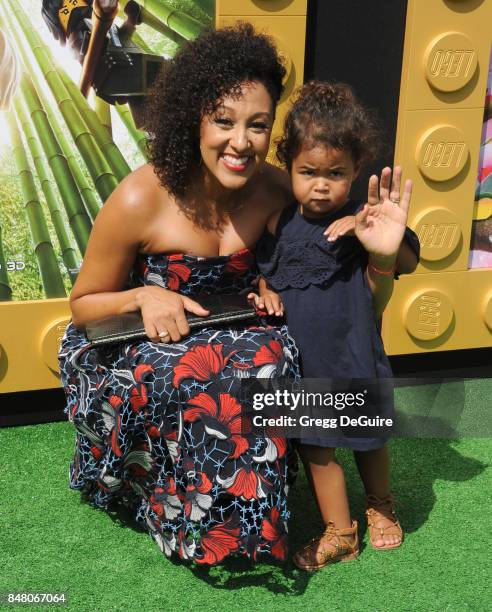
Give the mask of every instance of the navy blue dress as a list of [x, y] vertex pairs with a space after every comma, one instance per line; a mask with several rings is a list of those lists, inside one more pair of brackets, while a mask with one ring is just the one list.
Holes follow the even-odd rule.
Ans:
[[[297, 202], [286, 208], [279, 219], [275, 236], [266, 231], [257, 246], [257, 258], [259, 270], [272, 289], [280, 294], [284, 304], [288, 328], [298, 347], [302, 374], [306, 378], [361, 378], [368, 379], [392, 377], [392, 370], [384, 349], [380, 333], [372, 308], [372, 296], [365, 272], [369, 256], [355, 236], [343, 236], [330, 244], [322, 233], [336, 219], [357, 213], [362, 206], [361, 202], [349, 201], [342, 209], [322, 217], [312, 218], [305, 217], [299, 212]], [[347, 447], [356, 450], [371, 450], [383, 447], [385, 438], [351, 438], [339, 436], [328, 438], [302, 438], [303, 443], [327, 447]], [[405, 238], [418, 257], [420, 249], [417, 236], [407, 228]]]

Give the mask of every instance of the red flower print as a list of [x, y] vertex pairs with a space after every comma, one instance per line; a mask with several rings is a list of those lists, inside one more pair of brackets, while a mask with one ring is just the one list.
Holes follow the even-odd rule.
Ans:
[[79, 404], [78, 400], [74, 405], [71, 411], [70, 415], [70, 419], [72, 422], [74, 418], [78, 408]]
[[273, 429], [267, 427], [265, 432], [268, 437], [265, 438], [266, 445], [261, 455], [254, 456], [253, 460], [258, 463], [262, 463], [267, 462], [272, 463], [285, 455], [287, 448], [287, 442], [285, 438], [273, 435], [271, 436]]
[[219, 401], [220, 409], [213, 397], [205, 393], [201, 393], [187, 402], [189, 407], [184, 411], [184, 420], [187, 422], [194, 422], [199, 419], [202, 421], [205, 429], [208, 434], [222, 440], [228, 439], [234, 445], [234, 450], [229, 456], [233, 458], [237, 458], [249, 448], [249, 442], [242, 434], [251, 432], [250, 422], [241, 416], [242, 412], [242, 406], [234, 397], [229, 394], [219, 394]]
[[254, 256], [253, 252], [248, 249], [244, 249], [239, 251], [231, 256], [225, 267], [225, 272], [234, 274], [238, 275], [242, 275], [249, 271], [253, 267], [254, 261]]
[[135, 367], [133, 374], [136, 381], [142, 383], [146, 375], [147, 374], [155, 371], [154, 370], [154, 369], [150, 364], [142, 363]]
[[157, 515], [171, 520], [176, 518], [181, 511], [182, 505], [176, 493], [176, 485], [174, 480], [171, 476], [165, 484], [164, 487], [156, 487], [154, 494], [150, 496], [150, 501], [152, 508]]
[[190, 268], [184, 264], [180, 263], [169, 263], [167, 270], [167, 284], [169, 289], [173, 291], [178, 291], [180, 287], [180, 282], [185, 280], [185, 282], [189, 279], [191, 272]]
[[287, 448], [287, 442], [286, 438], [275, 436], [273, 436], [270, 438], [277, 450], [277, 458], [283, 457], [285, 455]]
[[220, 524], [209, 530], [200, 540], [200, 544], [203, 554], [203, 558], [194, 558], [197, 563], [212, 565], [219, 562], [232, 552], [236, 552], [239, 546], [240, 527], [236, 527], [231, 521], [227, 523]]
[[268, 345], [263, 345], [253, 358], [253, 363], [257, 366], [261, 366], [267, 364], [276, 364], [280, 360], [283, 355], [282, 348], [280, 344], [277, 340], [271, 340]]
[[123, 403], [122, 398], [116, 395], [111, 395], [109, 398], [109, 402], [112, 407], [112, 408], [117, 409]]
[[240, 362], [233, 362], [232, 364], [234, 368], [241, 370], [245, 370], [250, 369], [253, 367], [251, 364]]
[[116, 418], [116, 425], [113, 429], [111, 433], [111, 446], [113, 451], [117, 457], [122, 457], [123, 453], [118, 443], [118, 435], [120, 430], [121, 424], [121, 416], [118, 414]]
[[142, 363], [137, 366], [133, 371], [133, 377], [137, 384], [135, 387], [131, 389], [130, 396], [130, 403], [133, 411], [138, 414], [144, 406], [146, 406], [148, 402], [147, 391], [145, 384], [143, 381], [147, 374], [154, 372], [154, 368], [150, 364]]
[[232, 476], [223, 479], [217, 475], [217, 482], [226, 488], [227, 492], [235, 496], [246, 500], [263, 498], [267, 496], [265, 489], [271, 489], [271, 484], [262, 476], [250, 468], [240, 468], [234, 472]]
[[186, 515], [191, 521], [200, 521], [210, 508], [212, 504], [212, 497], [208, 494], [212, 488], [212, 484], [206, 474], [202, 472], [198, 472], [195, 477], [195, 482], [188, 485], [186, 489], [185, 508]]
[[174, 369], [173, 385], [178, 388], [182, 380], [189, 378], [193, 378], [200, 381], [206, 381], [210, 380], [212, 376], [219, 374], [226, 366], [231, 356], [237, 352], [237, 350], [231, 351], [225, 358], [222, 354], [223, 344], [207, 344], [194, 346], [181, 357], [178, 364]]
[[154, 425], [149, 425], [151, 426], [146, 426], [146, 431], [150, 438], [159, 438], [160, 436], [160, 432], [159, 428]]
[[143, 407], [147, 405], [148, 400], [146, 388], [144, 384], [141, 384], [136, 387], [132, 388], [131, 391], [130, 403], [133, 411], [138, 414]]
[[90, 451], [96, 461], [99, 461], [103, 453], [102, 454], [102, 449], [101, 449], [96, 446], [92, 446], [90, 449]]
[[279, 520], [280, 516], [279, 510], [276, 508], [272, 508], [270, 516], [270, 519], [264, 519], [262, 523], [261, 534], [265, 539], [271, 543], [271, 554], [276, 558], [283, 561], [286, 557], [287, 549], [287, 536], [284, 522]]

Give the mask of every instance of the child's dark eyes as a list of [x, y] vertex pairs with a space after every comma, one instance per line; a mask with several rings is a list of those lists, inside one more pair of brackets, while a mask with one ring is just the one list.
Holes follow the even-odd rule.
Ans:
[[[315, 170], [310, 170], [306, 169], [300, 171], [300, 174], [305, 176], [312, 177], [317, 175], [315, 174], [317, 174]], [[330, 177], [338, 178], [343, 176], [343, 172], [341, 171], [330, 171], [329, 174]]]

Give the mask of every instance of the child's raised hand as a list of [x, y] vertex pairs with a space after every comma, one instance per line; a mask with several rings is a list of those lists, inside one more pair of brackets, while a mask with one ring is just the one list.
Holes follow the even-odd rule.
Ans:
[[383, 169], [378, 193], [378, 178], [375, 174], [369, 178], [368, 202], [355, 217], [355, 234], [364, 247], [366, 251], [380, 257], [391, 257], [396, 256], [405, 231], [407, 220], [412, 188], [412, 180], [406, 180], [403, 193], [400, 198], [400, 189], [402, 170], [397, 166], [392, 173], [389, 167]]
[[355, 216], [349, 215], [335, 221], [324, 231], [324, 235], [327, 236], [327, 240], [330, 242], [336, 241], [339, 236], [348, 235], [353, 236], [355, 228]]

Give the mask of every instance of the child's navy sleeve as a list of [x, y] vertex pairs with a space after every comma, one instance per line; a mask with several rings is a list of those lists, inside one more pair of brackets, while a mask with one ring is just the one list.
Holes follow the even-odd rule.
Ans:
[[[418, 264], [420, 260], [420, 243], [418, 238], [414, 231], [407, 227], [406, 227], [403, 239], [414, 253], [417, 259]], [[400, 275], [397, 271], [395, 271], [394, 277], [397, 281]]]
[[407, 227], [406, 226], [404, 237], [404, 239], [412, 250], [416, 256], [418, 263], [420, 260], [420, 243], [418, 238], [414, 231]]

